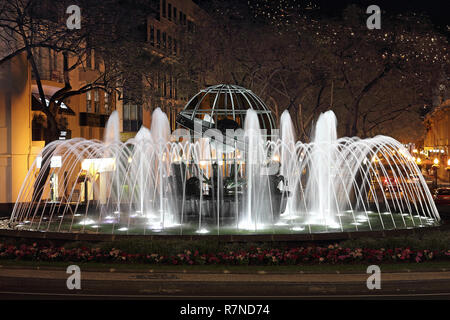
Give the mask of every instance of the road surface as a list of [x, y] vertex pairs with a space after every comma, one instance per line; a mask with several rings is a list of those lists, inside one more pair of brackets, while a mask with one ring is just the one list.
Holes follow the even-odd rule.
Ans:
[[381, 299], [414, 298], [450, 299], [450, 271], [434, 272], [381, 273], [381, 290], [369, 290], [366, 283], [369, 274], [304, 274], [298, 273], [284, 274], [264, 273], [242, 274], [225, 273], [127, 272], [95, 272], [81, 271], [81, 290], [68, 290], [66, 282], [69, 275], [63, 270], [12, 269], [0, 267], [0, 299], [161, 299], [225, 299], [229, 298], [248, 299], [295, 299], [322, 298], [331, 299], [354, 298]]

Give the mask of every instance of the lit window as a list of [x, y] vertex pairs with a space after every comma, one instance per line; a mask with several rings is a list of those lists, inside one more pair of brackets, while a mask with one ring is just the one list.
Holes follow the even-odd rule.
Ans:
[[97, 88], [94, 92], [94, 109], [95, 113], [98, 113], [100, 108], [99, 94], [99, 90]]
[[92, 110], [92, 99], [91, 92], [89, 91], [87, 92], [86, 93], [86, 110], [87, 112], [91, 112]]
[[110, 106], [109, 99], [109, 95], [105, 90], [104, 95], [104, 105], [105, 111], [108, 115], [110, 112]]

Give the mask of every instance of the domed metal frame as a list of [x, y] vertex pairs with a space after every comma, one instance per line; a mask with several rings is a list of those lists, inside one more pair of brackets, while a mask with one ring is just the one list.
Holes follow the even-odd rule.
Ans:
[[[276, 126], [272, 113], [263, 101], [255, 94], [250, 90], [240, 86], [228, 84], [218, 84], [201, 90], [189, 100], [184, 109], [178, 115], [176, 121], [178, 125], [187, 129], [194, 131], [194, 124], [197, 122], [201, 124], [202, 132], [195, 132], [197, 134], [202, 134], [209, 129], [220, 129], [218, 130], [243, 128], [247, 109], [252, 109], [258, 114], [261, 129], [266, 129], [266, 137], [270, 139]], [[220, 120], [226, 121], [228, 126], [220, 126]]]

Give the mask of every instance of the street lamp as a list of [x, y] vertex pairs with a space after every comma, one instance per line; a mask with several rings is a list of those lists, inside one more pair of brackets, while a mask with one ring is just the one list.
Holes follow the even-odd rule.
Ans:
[[432, 167], [433, 167], [434, 171], [434, 181], [435, 179], [434, 184], [435, 188], [437, 188], [438, 184], [438, 178], [437, 173], [439, 166], [439, 159], [437, 158], [435, 158], [433, 162], [434, 163]]

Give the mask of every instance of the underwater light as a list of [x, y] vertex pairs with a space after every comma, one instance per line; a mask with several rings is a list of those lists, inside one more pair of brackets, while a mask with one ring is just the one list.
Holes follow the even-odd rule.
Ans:
[[81, 221], [80, 224], [81, 225], [90, 225], [95, 223], [95, 221], [91, 219], [85, 219]]

